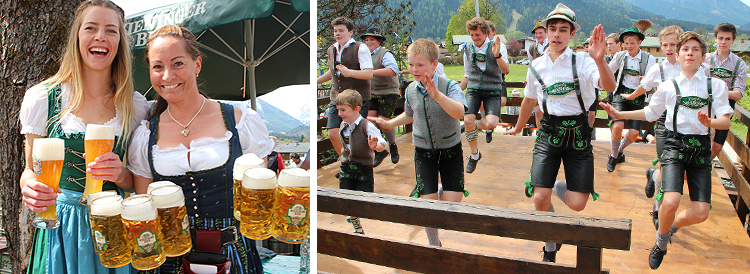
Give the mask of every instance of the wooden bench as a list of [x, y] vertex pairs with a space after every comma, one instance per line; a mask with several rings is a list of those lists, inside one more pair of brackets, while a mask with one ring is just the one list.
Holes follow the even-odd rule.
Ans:
[[317, 193], [318, 211], [411, 225], [536, 241], [559, 242], [577, 247], [576, 266], [489, 255], [466, 251], [456, 250], [326, 229], [318, 228], [318, 253], [411, 271], [426, 273], [608, 273], [608, 269], [602, 269], [602, 249], [630, 250], [632, 227], [632, 220], [524, 210], [463, 203], [447, 202], [319, 187]]
[[[750, 149], [748, 146], [750, 139], [750, 131], [746, 132], [746, 140], [744, 143], [735, 133], [730, 130], [727, 137], [726, 142], [734, 151], [738, 156], [740, 166], [739, 170], [723, 149], [719, 154], [718, 157], [722, 166], [730, 178], [736, 191], [729, 191], [730, 197], [736, 197], [735, 209], [741, 222], [747, 227], [748, 225], [748, 216], [750, 205], [750, 184], [747, 183], [750, 181], [750, 171], [747, 166], [750, 166]], [[750, 127], [750, 113], [738, 104], [735, 107], [734, 116], [745, 125]]]

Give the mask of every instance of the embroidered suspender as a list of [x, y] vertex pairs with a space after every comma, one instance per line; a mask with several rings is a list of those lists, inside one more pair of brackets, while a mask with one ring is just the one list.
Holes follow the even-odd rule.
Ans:
[[665, 77], [664, 73], [663, 64], [661, 63], [659, 63], [659, 66], [661, 78], [661, 82], [664, 82], [666, 80]]
[[[677, 133], [677, 128], [676, 124], [677, 116], [679, 108], [682, 104], [682, 96], [678, 85], [675, 79], [670, 79], [675, 87], [676, 99], [673, 116], [673, 131]], [[710, 118], [712, 114], [712, 105], [713, 101], [712, 94], [712, 84], [711, 77], [709, 77], [707, 82], [708, 100], [708, 114]], [[710, 129], [709, 132], [710, 135]]]
[[[735, 65], [735, 67], [732, 73], [732, 77], [730, 83], [729, 90], [733, 90], [735, 87], [735, 83], [739, 68], [741, 60], [738, 60]], [[715, 65], [715, 61], [717, 53], [713, 53], [712, 55], [711, 53], [710, 64], [710, 76], [713, 77], [717, 77], [714, 72]]]
[[[577, 72], [576, 61], [576, 54], [572, 54], [571, 57], [573, 80], [577, 98], [580, 106], [582, 110], [582, 113], [586, 113], [586, 109], [583, 101], [580, 88], [580, 84]], [[530, 65], [529, 68], [532, 73], [540, 84], [542, 86], [543, 92], [542, 106], [544, 113], [549, 115], [546, 102], [548, 95], [548, 91], [547, 86], [532, 65]]]

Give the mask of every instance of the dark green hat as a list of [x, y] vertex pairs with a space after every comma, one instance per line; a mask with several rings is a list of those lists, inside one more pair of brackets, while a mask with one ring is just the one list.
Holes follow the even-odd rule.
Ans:
[[533, 35], [536, 29], [541, 28], [545, 29], [546, 30], [545, 26], [542, 26], [541, 24], [541, 20], [539, 21], [537, 21], [534, 27], [531, 32], [532, 36]]
[[634, 27], [632, 27], [627, 29], [621, 34], [620, 33], [619, 40], [620, 42], [624, 42], [624, 37], [629, 34], [632, 35], [634, 34], [638, 36], [640, 41], [645, 39], [645, 36], [641, 31]]

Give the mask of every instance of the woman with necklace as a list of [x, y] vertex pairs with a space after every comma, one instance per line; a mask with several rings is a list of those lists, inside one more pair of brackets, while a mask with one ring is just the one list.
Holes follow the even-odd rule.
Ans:
[[[195, 36], [184, 27], [170, 25], [158, 29], [149, 36], [146, 48], [146, 60], [149, 67], [150, 79], [158, 97], [148, 121], [144, 121], [134, 132], [128, 158], [129, 170], [133, 173], [136, 193], [145, 193], [149, 184], [154, 181], [169, 180], [183, 188], [191, 228], [196, 230], [194, 249], [199, 250], [201, 246], [210, 246], [209, 250], [220, 251], [231, 260], [232, 273], [262, 273], [262, 267], [254, 241], [244, 237], [230, 226], [239, 227], [239, 222], [233, 218], [233, 181], [232, 170], [236, 157], [251, 152], [264, 159], [272, 150], [275, 143], [269, 138], [267, 129], [263, 121], [254, 110], [242, 109], [209, 100], [198, 90], [197, 77], [201, 70], [202, 60]], [[223, 234], [230, 233], [236, 242], [226, 242], [219, 239], [212, 241], [204, 236], [221, 229]], [[159, 271], [180, 270], [181, 257], [169, 258]]]
[[[19, 115], [22, 127], [21, 132], [26, 138], [26, 167], [20, 179], [24, 204], [34, 212], [43, 212], [47, 206], [55, 204], [60, 226], [53, 229], [37, 229], [28, 273], [131, 273], [132, 268], [128, 266], [110, 269], [104, 267], [95, 252], [88, 218], [88, 208], [79, 202], [85, 183], [86, 172], [90, 173], [94, 179], [105, 180], [104, 190], [133, 191], [133, 177], [124, 167], [122, 161], [130, 134], [140, 120], [145, 119], [148, 109], [146, 98], [133, 90], [129, 41], [124, 26], [124, 11], [109, 0], [93, 0], [84, 2], [78, 6], [59, 70], [54, 76], [31, 88], [25, 94]], [[34, 138], [62, 138], [65, 143], [65, 163], [60, 180], [60, 193], [56, 193], [49, 187], [35, 180], [33, 161], [31, 153]], [[86, 167], [84, 156], [84, 137], [87, 124], [102, 124], [114, 127], [116, 134], [114, 151], [102, 155]]]

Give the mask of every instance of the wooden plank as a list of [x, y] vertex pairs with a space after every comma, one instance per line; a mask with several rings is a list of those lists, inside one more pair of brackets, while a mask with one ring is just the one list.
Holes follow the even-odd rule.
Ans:
[[632, 220], [524, 210], [473, 204], [411, 198], [322, 187], [317, 187], [318, 211], [405, 224], [505, 237], [538, 241], [557, 242], [580, 246], [599, 247], [611, 249], [630, 250]]
[[750, 126], [750, 113], [738, 104], [736, 106], [735, 104], [735, 109], [734, 116], [739, 120], [746, 126]]
[[737, 136], [731, 131], [729, 131], [726, 141], [732, 148], [738, 156], [742, 163], [746, 165], [750, 164], [750, 148]]
[[719, 159], [722, 165], [727, 172], [730, 176], [732, 181], [737, 189], [738, 197], [740, 197], [747, 203], [750, 199], [750, 190], [747, 182], [740, 172], [733, 163], [726, 153], [722, 150], [719, 154]]
[[577, 263], [576, 267], [577, 273], [581, 274], [586, 273], [597, 273], [604, 272], [601, 270], [602, 260], [602, 250], [599, 248], [592, 248], [588, 247], [578, 246], [577, 249]]
[[418, 244], [391, 240], [380, 238], [319, 228], [317, 233], [318, 253], [411, 271], [423, 273], [556, 273], [576, 273], [576, 269], [570, 266], [558, 264], [486, 255], [465, 251], [461, 251]]
[[316, 124], [318, 131], [318, 132], [322, 132], [322, 129], [326, 129], [327, 128], [327, 124], [328, 120], [327, 118], [322, 118], [318, 119]]

